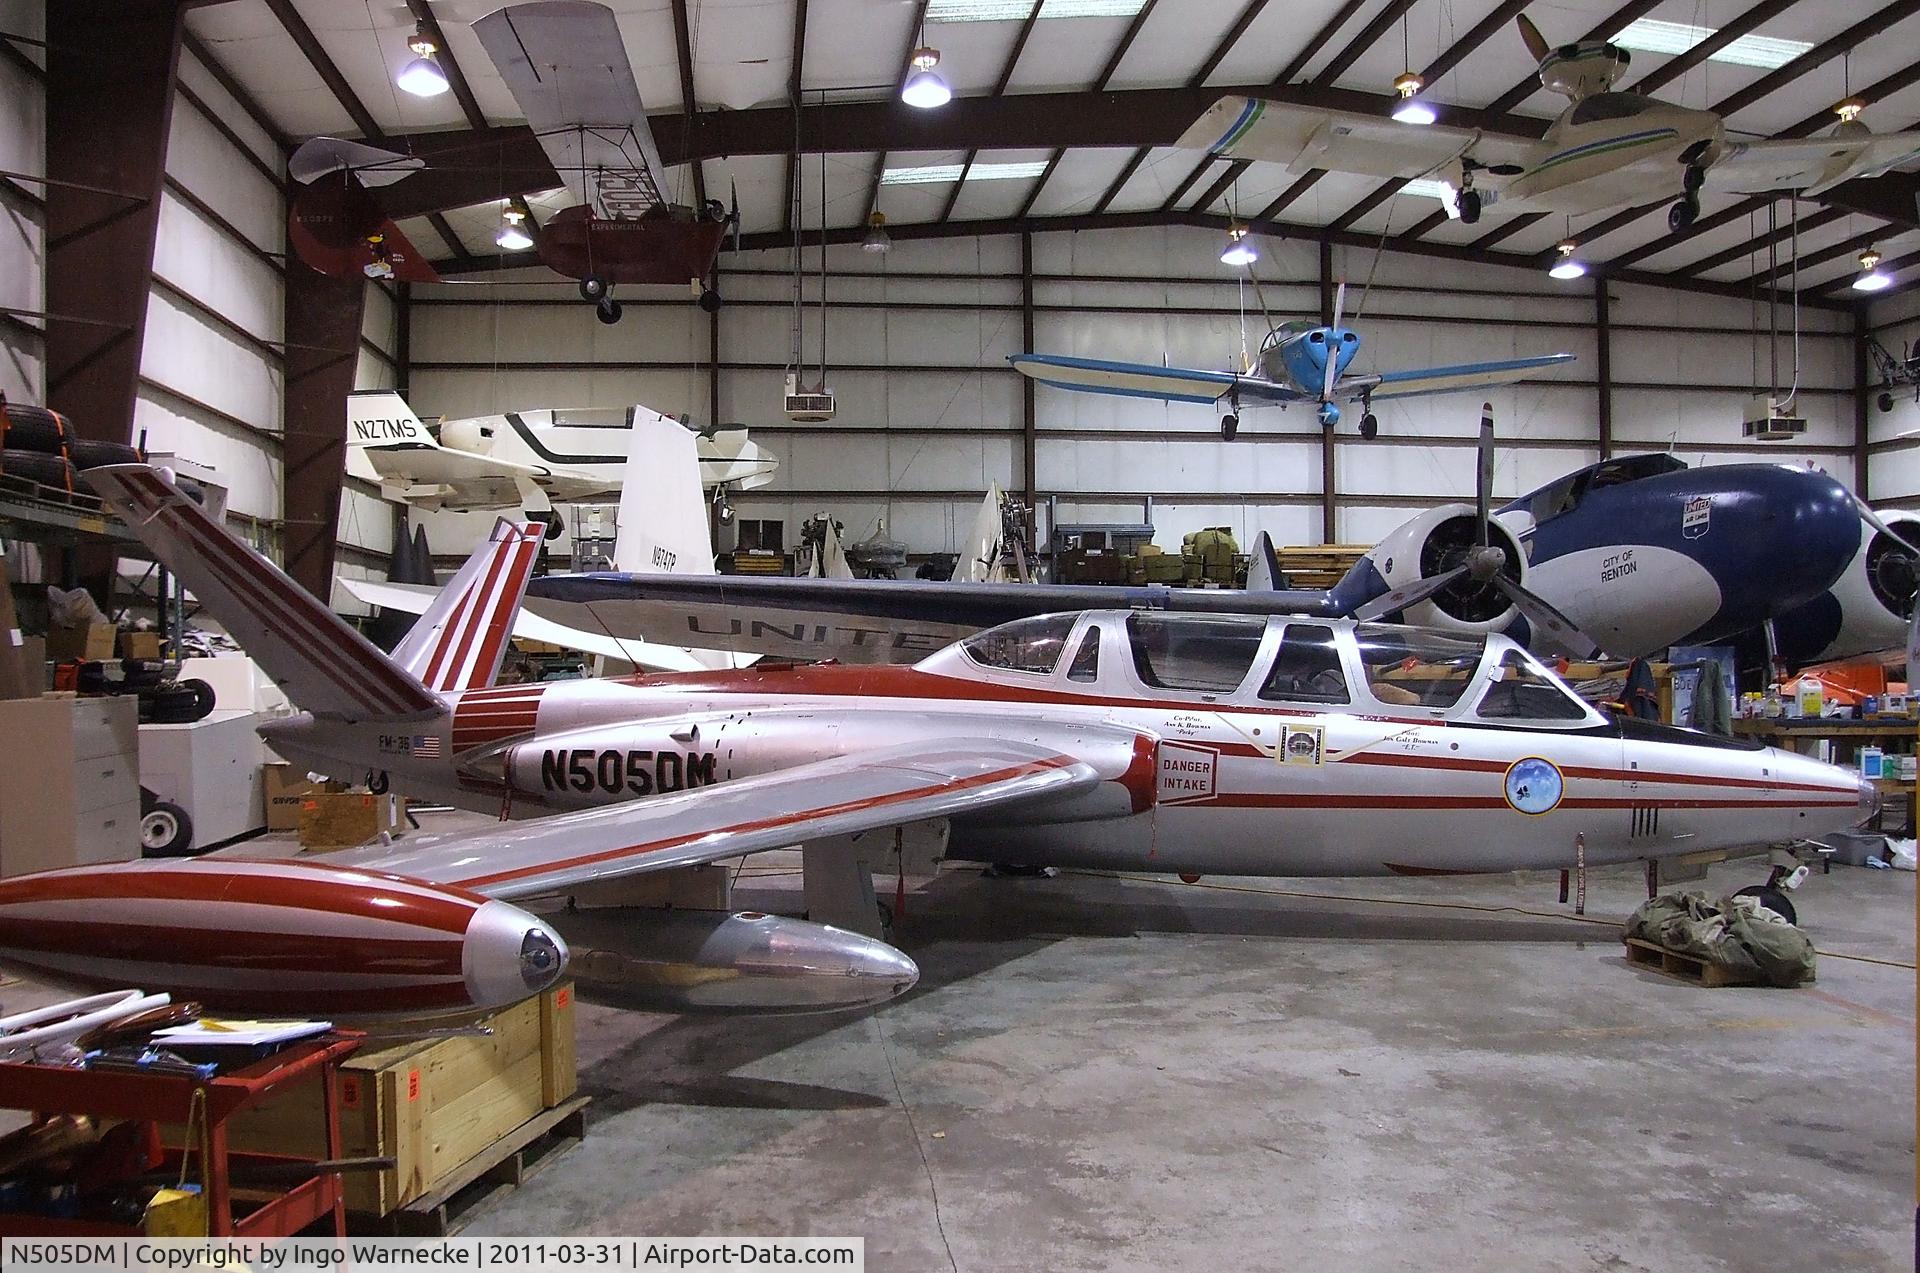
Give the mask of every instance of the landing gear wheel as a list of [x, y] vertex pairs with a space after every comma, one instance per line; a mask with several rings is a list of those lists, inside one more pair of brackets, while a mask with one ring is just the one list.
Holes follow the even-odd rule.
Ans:
[[1372, 440], [1377, 437], [1379, 429], [1377, 417], [1369, 411], [1362, 418], [1359, 424], [1359, 433], [1363, 439]]
[[1476, 224], [1480, 219], [1483, 207], [1482, 197], [1478, 191], [1471, 189], [1462, 189], [1458, 197], [1458, 208], [1461, 222], [1466, 225]]
[[1696, 164], [1689, 164], [1683, 170], [1683, 188], [1688, 196], [1695, 196], [1702, 187], [1706, 176], [1705, 170]]
[[1239, 421], [1238, 416], [1232, 413], [1221, 416], [1221, 433], [1224, 440], [1231, 441], [1236, 438]]
[[375, 795], [385, 795], [390, 789], [390, 776], [387, 770], [378, 770], [367, 773], [366, 784], [370, 792]]
[[1882, 392], [1877, 396], [1876, 403], [1881, 412], [1888, 413], [1892, 411], [1894, 406], [1894, 396], [1888, 392]]
[[193, 836], [191, 821], [185, 810], [176, 804], [158, 800], [143, 816], [140, 825], [141, 848], [143, 857], [172, 857], [186, 855]]
[[1747, 896], [1754, 897], [1763, 905], [1779, 914], [1790, 924], [1797, 924], [1797, 911], [1784, 892], [1767, 885], [1755, 885], [1738, 890], [1735, 896]]
[[1670, 230], [1676, 233], [1683, 230], [1692, 224], [1699, 214], [1699, 205], [1696, 199], [1690, 196], [1671, 205], [1668, 220]]
[[702, 290], [698, 299], [699, 308], [704, 312], [711, 314], [716, 313], [724, 306], [724, 300], [716, 290], [709, 288]]
[[601, 323], [607, 325], [613, 325], [619, 322], [622, 315], [622, 307], [620, 303], [610, 297], [604, 297], [596, 304], [596, 316]]
[[598, 302], [608, 295], [609, 285], [601, 276], [590, 274], [580, 279], [578, 286], [579, 293], [582, 299], [592, 302]]

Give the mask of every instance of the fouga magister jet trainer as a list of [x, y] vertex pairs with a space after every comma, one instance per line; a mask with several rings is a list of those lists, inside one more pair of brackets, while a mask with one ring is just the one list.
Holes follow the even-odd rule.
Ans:
[[[779, 666], [488, 688], [537, 548], [537, 529], [503, 525], [389, 659], [145, 465], [91, 469], [87, 479], [305, 710], [262, 731], [288, 759], [330, 773], [387, 768], [396, 787], [527, 820], [332, 854], [322, 863], [222, 859], [168, 860], [49, 872], [0, 882], [0, 960], [84, 984], [137, 984], [239, 1008], [280, 1011], [457, 1011], [506, 1003], [549, 986], [568, 964], [560, 914], [541, 920], [512, 904], [608, 880], [915, 823], [944, 827], [948, 857], [1126, 871], [1331, 876], [1508, 870], [1612, 863], [1801, 841], [1856, 823], [1875, 810], [1874, 783], [1802, 755], [1601, 715], [1511, 640], [1343, 620], [1094, 610], [1021, 619], [956, 643], [911, 667]], [[916, 981], [913, 961], [884, 942], [815, 923], [755, 914], [643, 911], [623, 930], [595, 935], [625, 949], [574, 962], [584, 992], [601, 976], [651, 1006], [830, 1008], [885, 1000]]]

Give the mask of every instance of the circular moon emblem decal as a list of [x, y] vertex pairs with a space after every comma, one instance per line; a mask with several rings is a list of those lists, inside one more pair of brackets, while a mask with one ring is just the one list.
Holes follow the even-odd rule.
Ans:
[[1509, 805], [1518, 811], [1530, 815], [1540, 815], [1552, 811], [1560, 802], [1564, 792], [1564, 781], [1560, 770], [1550, 761], [1536, 757], [1527, 757], [1517, 761], [1508, 768], [1505, 777], [1504, 795]]

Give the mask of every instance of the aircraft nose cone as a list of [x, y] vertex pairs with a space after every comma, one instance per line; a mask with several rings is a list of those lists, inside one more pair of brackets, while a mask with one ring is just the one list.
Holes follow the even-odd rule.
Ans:
[[1877, 783], [1870, 779], [1862, 777], [1856, 781], [1858, 817], [1856, 824], [1864, 826], [1879, 815], [1882, 801], [1882, 795]]
[[1744, 628], [1776, 617], [1826, 592], [1850, 564], [1860, 545], [1863, 524], [1852, 496], [1840, 482], [1822, 472], [1784, 465], [1737, 465], [1699, 470], [1700, 484], [1683, 517], [1683, 536], [1697, 541], [1697, 551], [1718, 579], [1728, 617]]

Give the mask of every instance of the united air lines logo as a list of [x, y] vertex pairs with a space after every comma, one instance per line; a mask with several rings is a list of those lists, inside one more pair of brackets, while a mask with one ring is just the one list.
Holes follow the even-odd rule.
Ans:
[[1158, 802], [1163, 805], [1210, 799], [1216, 794], [1216, 775], [1219, 753], [1213, 748], [1163, 741], [1158, 745], [1157, 782]]
[[1682, 532], [1684, 538], [1695, 539], [1702, 537], [1709, 531], [1712, 502], [1712, 495], [1701, 495], [1687, 499], [1683, 505]]

